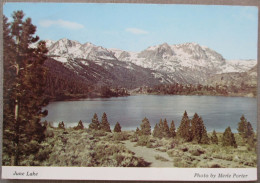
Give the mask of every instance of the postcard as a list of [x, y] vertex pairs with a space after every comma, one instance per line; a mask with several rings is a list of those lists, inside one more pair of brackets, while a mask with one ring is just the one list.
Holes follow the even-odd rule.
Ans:
[[104, 180], [216, 181], [257, 181], [257, 62], [258, 6], [203, 5], [187, 4], [98, 3], [52, 3], [8, 2], [3, 5], [3, 131], [2, 179]]

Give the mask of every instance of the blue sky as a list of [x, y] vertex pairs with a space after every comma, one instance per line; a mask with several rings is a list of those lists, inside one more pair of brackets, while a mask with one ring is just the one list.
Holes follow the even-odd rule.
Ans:
[[99, 4], [77, 3], [5, 3], [3, 10], [4, 14], [11, 20], [12, 11], [23, 10], [27, 17], [31, 17], [33, 22], [37, 27], [37, 34], [42, 39], [58, 40], [62, 38], [66, 38], [78, 41], [82, 43], [88, 42], [108, 48], [117, 48], [129, 51], [141, 51], [148, 47], [166, 42], [169, 44], [177, 44], [189, 42], [195, 42], [208, 47], [220, 53], [227, 59], [257, 59], [257, 32], [258, 12], [257, 7], [227, 6], [185, 5], [164, 5], [142, 4]]

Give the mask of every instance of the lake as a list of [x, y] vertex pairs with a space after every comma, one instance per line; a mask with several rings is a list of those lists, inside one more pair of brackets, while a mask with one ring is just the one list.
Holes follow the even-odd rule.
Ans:
[[135, 129], [140, 126], [141, 122], [144, 117], [148, 118], [152, 127], [162, 119], [166, 118], [169, 124], [173, 119], [177, 129], [179, 125], [184, 112], [186, 110], [190, 119], [192, 118], [195, 112], [200, 116], [201, 116], [208, 131], [213, 131], [213, 129], [220, 132], [224, 131], [226, 127], [230, 126], [233, 132], [237, 132], [237, 124], [240, 120], [241, 115], [244, 114], [247, 120], [250, 121], [255, 131], [257, 126], [257, 98], [239, 97], [204, 96], [189, 96], [169, 95], [165, 96], [155, 95], [136, 95], [136, 96], [104, 98], [92, 98], [74, 101], [63, 101], [51, 102], [46, 108], [48, 111], [48, 116], [41, 120], [53, 121], [55, 126], [63, 120], [67, 127], [72, 126], [76, 126], [79, 120], [82, 120], [86, 128], [91, 121], [94, 114], [96, 112], [101, 122], [103, 112], [106, 112], [112, 130], [117, 121], [121, 124], [123, 130], [130, 130]]

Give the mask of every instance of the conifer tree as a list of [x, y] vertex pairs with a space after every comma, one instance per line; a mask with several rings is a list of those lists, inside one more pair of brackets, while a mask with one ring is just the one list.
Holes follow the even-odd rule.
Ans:
[[254, 131], [252, 126], [250, 122], [248, 122], [247, 125], [247, 132], [246, 137], [247, 135], [246, 141], [249, 147], [254, 148], [256, 148], [255, 137]]
[[90, 129], [95, 130], [99, 130], [100, 128], [100, 122], [98, 121], [98, 117], [96, 113], [95, 113], [92, 119], [92, 123], [90, 123], [89, 128]]
[[106, 132], [111, 132], [110, 125], [107, 119], [107, 117], [106, 113], [103, 113], [102, 120], [100, 124], [101, 129]]
[[118, 121], [115, 126], [113, 131], [116, 132], [121, 132], [121, 127]]
[[156, 137], [161, 138], [165, 137], [164, 136], [163, 129], [164, 129], [164, 125], [162, 119], [160, 119], [158, 127], [158, 136]]
[[160, 131], [158, 125], [156, 124], [153, 131], [153, 137], [160, 137], [161, 133], [160, 135]]
[[175, 125], [173, 120], [172, 119], [171, 125], [169, 131], [170, 129], [170, 137], [174, 138], [176, 135], [176, 130]]
[[75, 127], [73, 128], [76, 130], [80, 130], [84, 129], [84, 126], [81, 120], [77, 123], [79, 124]]
[[190, 141], [191, 140], [190, 127], [190, 120], [188, 116], [186, 111], [185, 111], [182, 118], [180, 125], [177, 132], [177, 135], [187, 141]]
[[201, 138], [199, 142], [201, 144], [209, 144], [210, 140], [210, 139], [207, 134], [206, 127], [204, 126], [202, 118], [200, 117], [202, 125]]
[[227, 128], [226, 128], [223, 134], [222, 141], [222, 145], [225, 146], [232, 146], [236, 148], [237, 146], [235, 138], [233, 133], [232, 132], [230, 127], [229, 127]]
[[200, 128], [199, 124], [200, 126], [199, 121], [199, 117], [197, 113], [195, 113], [191, 121], [191, 139], [194, 141], [198, 142], [200, 138], [199, 133]]
[[239, 134], [243, 139], [244, 143], [247, 143], [248, 144], [250, 140], [250, 144], [252, 145], [252, 139], [254, 139], [254, 131], [250, 122], [248, 122], [246, 118], [245, 118], [243, 114], [240, 119], [240, 122], [238, 124], [238, 129], [237, 129], [239, 133]]
[[[39, 41], [39, 37], [34, 35], [36, 31], [36, 27], [31, 22], [31, 18], [24, 19], [24, 13], [21, 11], [17, 11], [12, 14], [13, 21], [9, 24], [6, 17], [4, 17], [3, 25], [4, 53], [4, 124], [3, 141], [4, 147], [4, 152], [10, 156], [10, 165], [20, 165], [21, 158], [25, 158], [35, 152], [39, 150], [40, 146], [33, 146], [34, 150], [29, 151], [27, 147], [32, 143], [39, 143], [45, 138], [44, 133], [45, 128], [40, 123], [41, 118], [47, 115], [47, 111], [42, 111], [42, 107], [46, 106], [48, 102], [44, 95], [44, 89], [46, 81], [46, 69], [43, 64], [47, 57], [46, 58], [47, 49], [45, 45], [45, 42]], [[37, 43], [38, 42], [36, 49], [29, 46], [32, 44]], [[4, 145], [9, 144], [8, 147]]]
[[218, 144], [218, 138], [216, 134], [216, 132], [214, 129], [211, 137], [211, 142], [214, 144]]
[[162, 119], [160, 119], [159, 124], [158, 126], [161, 131], [161, 133], [163, 133], [163, 129], [164, 127]]
[[141, 135], [151, 135], [151, 128], [149, 120], [145, 117], [142, 121], [141, 125], [139, 126], [141, 127], [140, 132]]
[[244, 116], [243, 114], [240, 119], [240, 122], [238, 124], [238, 129], [237, 129], [239, 134], [242, 138], [246, 138], [247, 134], [247, 121], [245, 117]]
[[58, 126], [59, 129], [65, 129], [65, 125], [63, 121], [59, 123]]
[[163, 126], [163, 136], [166, 137], [170, 137], [171, 136], [169, 128], [168, 123], [166, 119], [164, 119]]
[[199, 117], [197, 113], [195, 113], [191, 121], [191, 139], [196, 142], [202, 144], [208, 144], [209, 142], [209, 140], [206, 129], [204, 125], [203, 121], [201, 117]]
[[250, 122], [247, 122], [246, 136], [248, 138], [252, 137], [253, 135], [254, 137], [254, 131], [252, 126]]

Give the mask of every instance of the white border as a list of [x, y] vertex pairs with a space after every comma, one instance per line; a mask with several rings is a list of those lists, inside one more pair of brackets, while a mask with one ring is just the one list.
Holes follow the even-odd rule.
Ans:
[[[10, 166], [2, 166], [2, 179], [29, 179], [70, 180], [152, 180], [169, 181], [173, 180], [182, 181], [257, 181], [257, 168], [124, 168], [90, 167], [32, 167]], [[23, 172], [25, 175], [14, 175], [15, 172]], [[34, 176], [27, 176], [27, 172], [34, 172]], [[242, 177], [236, 177], [236, 175], [245, 175]], [[223, 174], [223, 177], [219, 177], [219, 174]], [[200, 177], [196, 174], [199, 173]], [[215, 177], [211, 176], [215, 174]]]

